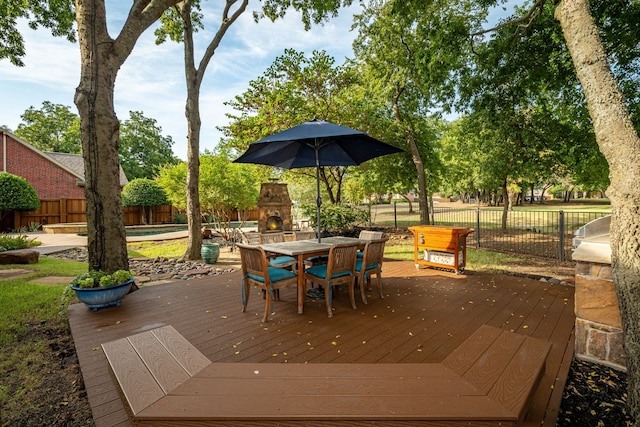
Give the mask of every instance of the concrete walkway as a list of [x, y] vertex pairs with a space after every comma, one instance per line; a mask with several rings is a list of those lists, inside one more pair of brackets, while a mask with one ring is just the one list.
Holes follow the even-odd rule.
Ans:
[[[28, 233], [13, 234], [14, 236], [21, 235], [25, 235], [30, 239], [34, 239], [42, 243], [42, 245], [30, 248], [37, 251], [42, 255], [45, 255], [60, 252], [79, 247], [87, 247], [87, 237], [76, 234], [57, 234], [41, 232], [26, 232]], [[158, 234], [154, 235], [136, 236], [127, 237], [127, 242], [172, 240], [173, 239], [184, 238], [188, 236], [188, 231], [181, 231]]]

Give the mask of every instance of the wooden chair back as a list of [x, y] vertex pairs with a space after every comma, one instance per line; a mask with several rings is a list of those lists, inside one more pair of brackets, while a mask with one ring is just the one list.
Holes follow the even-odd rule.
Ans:
[[387, 238], [381, 238], [367, 242], [363, 251], [362, 262], [359, 270], [355, 273], [360, 284], [361, 300], [367, 305], [367, 301], [365, 287], [370, 288], [371, 284], [371, 277], [374, 273], [377, 277], [380, 298], [383, 298], [382, 277], [382, 266], [384, 254], [384, 249]]
[[327, 279], [331, 278], [334, 274], [348, 271], [349, 272], [354, 273], [356, 260], [357, 245], [348, 243], [348, 244], [335, 245], [330, 249], [327, 268]]
[[316, 237], [316, 232], [314, 231], [299, 231], [295, 233], [296, 239], [297, 240], [308, 240], [315, 239]]
[[260, 234], [260, 243], [262, 244], [275, 243], [285, 242], [285, 237], [284, 233], [280, 232], [276, 232], [272, 233], [264, 233]]
[[370, 240], [381, 239], [383, 236], [383, 232], [378, 231], [362, 230], [360, 233], [358, 238], [364, 240]]
[[270, 272], [265, 251], [259, 246], [241, 244], [237, 244], [240, 251], [243, 277], [242, 282], [242, 294], [243, 312], [246, 311], [251, 286], [256, 286], [264, 290], [265, 302], [265, 309], [262, 321], [267, 322], [269, 316], [273, 311], [273, 301], [279, 299], [279, 289], [288, 286], [296, 286], [298, 282], [298, 278], [293, 272], [274, 266]]
[[241, 261], [243, 276], [250, 274], [265, 277], [265, 282], [268, 282], [269, 278], [267, 273], [268, 267], [265, 251], [259, 246], [240, 244], [236, 244], [240, 250]]
[[365, 245], [363, 252], [363, 267], [370, 265], [377, 264], [381, 266], [383, 261], [385, 244], [388, 239], [386, 238], [382, 238], [368, 241]]

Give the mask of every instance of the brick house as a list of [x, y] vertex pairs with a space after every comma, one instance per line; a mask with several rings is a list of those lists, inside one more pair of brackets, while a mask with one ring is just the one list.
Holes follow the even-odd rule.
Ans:
[[[79, 154], [73, 154], [49, 152], [44, 152], [39, 150], [5, 129], [0, 128], [0, 170], [25, 178], [33, 186], [40, 200], [49, 199], [84, 199], [84, 187], [85, 183], [83, 157]], [[121, 167], [120, 170], [120, 184], [122, 188], [128, 181]]]

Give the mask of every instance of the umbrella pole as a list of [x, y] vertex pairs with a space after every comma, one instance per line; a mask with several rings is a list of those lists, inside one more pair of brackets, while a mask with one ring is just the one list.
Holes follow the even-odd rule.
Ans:
[[319, 157], [319, 149], [318, 144], [316, 139], [315, 144], [316, 170], [316, 183], [317, 197], [316, 201], [317, 205], [317, 235], [318, 243], [321, 243], [321, 226], [320, 222], [321, 218], [321, 208], [322, 202], [320, 192], [320, 175], [319, 171], [320, 166]]

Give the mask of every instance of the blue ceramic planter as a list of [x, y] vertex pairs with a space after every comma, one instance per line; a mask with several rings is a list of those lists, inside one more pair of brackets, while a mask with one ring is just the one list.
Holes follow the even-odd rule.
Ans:
[[203, 243], [201, 247], [201, 255], [204, 262], [208, 264], [215, 264], [219, 256], [220, 250], [219, 244], [215, 243]]
[[130, 291], [135, 279], [131, 277], [131, 279], [118, 285], [102, 288], [81, 288], [73, 286], [72, 288], [75, 292], [78, 299], [94, 311], [96, 311], [101, 308], [113, 306], [121, 306], [121, 299]]

